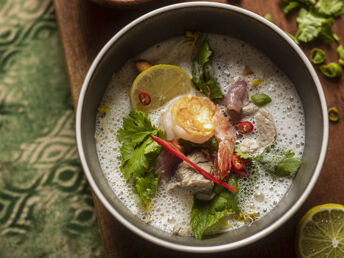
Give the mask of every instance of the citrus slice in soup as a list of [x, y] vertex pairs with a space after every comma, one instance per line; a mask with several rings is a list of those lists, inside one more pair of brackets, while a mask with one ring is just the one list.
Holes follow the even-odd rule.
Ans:
[[163, 105], [177, 96], [188, 94], [193, 92], [193, 85], [190, 76], [182, 69], [177, 66], [171, 65], [162, 64], [153, 66], [142, 72], [137, 76], [132, 85], [130, 91], [130, 101], [132, 109], [146, 111], [150, 111]]
[[297, 228], [296, 251], [299, 257], [344, 257], [344, 206], [339, 204], [325, 204], [323, 205], [315, 206], [304, 215], [300, 221]]

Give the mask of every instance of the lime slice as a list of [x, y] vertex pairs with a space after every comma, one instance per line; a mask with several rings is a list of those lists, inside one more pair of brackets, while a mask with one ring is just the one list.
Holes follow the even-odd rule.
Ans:
[[344, 257], [344, 206], [339, 204], [325, 204], [323, 205], [315, 206], [304, 215], [298, 224], [297, 229], [296, 252], [299, 257], [320, 257], [318, 258], [327, 257]]
[[130, 93], [130, 101], [132, 109], [148, 111], [158, 108], [177, 96], [191, 93], [193, 89], [192, 81], [189, 75], [182, 69], [177, 66], [164, 64], [160, 64], [151, 67], [138, 75], [131, 86]]

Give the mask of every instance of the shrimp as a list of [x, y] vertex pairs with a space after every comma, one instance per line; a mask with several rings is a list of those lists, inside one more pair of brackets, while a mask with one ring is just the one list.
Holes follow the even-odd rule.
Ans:
[[222, 113], [218, 106], [214, 115], [215, 125], [215, 131], [214, 133], [215, 137], [218, 142], [218, 150], [215, 159], [215, 167], [216, 167], [215, 171], [214, 176], [220, 180], [226, 179], [230, 172], [232, 155], [233, 155], [236, 138], [235, 130], [226, 117]]

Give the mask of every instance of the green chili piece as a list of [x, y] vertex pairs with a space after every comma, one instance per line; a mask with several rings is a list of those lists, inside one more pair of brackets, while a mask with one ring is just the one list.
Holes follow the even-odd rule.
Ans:
[[322, 65], [320, 67], [321, 72], [326, 76], [330, 78], [333, 78], [340, 77], [342, 73], [342, 69], [340, 65], [337, 63], [333, 63], [335, 62], [331, 63], [330, 63]]
[[258, 106], [263, 106], [271, 102], [272, 100], [268, 95], [264, 94], [256, 94], [252, 96], [251, 95], [251, 99], [254, 104]]
[[328, 109], [329, 120], [332, 122], [338, 122], [339, 118], [339, 113], [337, 108], [336, 107], [332, 107]]
[[315, 64], [320, 64], [324, 62], [325, 60], [325, 52], [321, 49], [317, 48], [313, 48], [311, 51], [311, 61]]
[[340, 45], [337, 49], [338, 59], [339, 59], [338, 61], [340, 65], [344, 66], [344, 49], [342, 45]]

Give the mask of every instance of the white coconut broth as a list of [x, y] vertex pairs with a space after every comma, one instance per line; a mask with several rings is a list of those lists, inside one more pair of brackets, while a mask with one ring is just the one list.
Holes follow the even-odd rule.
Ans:
[[[116, 139], [117, 132], [122, 126], [122, 119], [128, 115], [131, 111], [128, 94], [132, 83], [137, 75], [135, 67], [135, 61], [141, 59], [146, 60], [153, 64], [172, 64], [181, 67], [191, 76], [191, 58], [187, 48], [183, 48], [182, 37], [176, 37], [151, 47], [132, 59], [127, 61], [120, 71], [114, 74], [99, 106], [111, 108], [106, 123], [104, 123], [104, 114], [98, 114], [96, 120], [96, 127], [97, 151], [101, 167], [114, 193], [132, 213], [147, 223], [164, 231], [184, 235], [191, 235], [189, 214], [192, 206], [192, 195], [180, 188], [169, 192], [167, 185], [159, 185], [156, 195], [152, 200], [150, 208], [146, 209], [136, 202], [137, 197], [133, 193], [131, 185], [127, 183], [120, 169], [121, 160], [120, 149], [120, 144]], [[269, 59], [256, 49], [243, 41], [227, 36], [211, 34], [205, 34], [213, 51], [212, 61], [216, 77], [221, 85], [223, 93], [227, 92], [229, 86], [240, 78], [246, 80], [248, 84], [248, 96], [258, 93], [264, 93], [270, 96], [273, 101], [264, 107], [272, 114], [276, 129], [276, 144], [294, 152], [296, 157], [301, 158], [304, 150], [305, 130], [304, 113], [301, 101], [293, 84], [282, 71], [273, 64]], [[269, 212], [279, 203], [290, 187], [293, 179], [290, 177], [274, 178], [267, 172], [260, 168], [257, 172], [245, 179], [239, 179], [239, 201], [241, 212], [247, 219], [241, 221], [235, 216], [230, 214], [221, 220], [220, 226], [213, 227], [213, 230], [234, 230], [246, 224], [250, 224], [262, 217]], [[152, 124], [159, 125], [160, 115], [166, 108], [165, 106], [149, 114]], [[256, 128], [251, 134], [238, 138], [237, 143], [248, 138], [256, 139], [258, 135]], [[242, 72], [247, 65], [255, 73], [244, 77]], [[262, 83], [257, 87], [252, 87], [250, 83], [256, 78], [262, 78]], [[255, 124], [254, 116], [245, 119]]]

